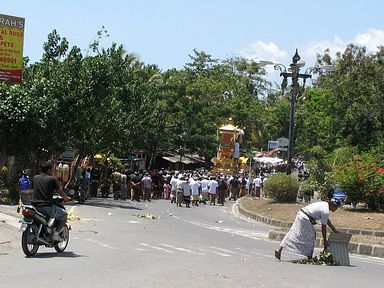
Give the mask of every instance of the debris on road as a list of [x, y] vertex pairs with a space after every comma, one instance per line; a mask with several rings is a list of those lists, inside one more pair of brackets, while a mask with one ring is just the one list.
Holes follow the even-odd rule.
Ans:
[[220, 273], [218, 273], [215, 275], [221, 278], [229, 278], [229, 277], [224, 275]]
[[72, 221], [76, 220], [80, 220], [80, 218], [75, 212], [75, 207], [72, 207], [68, 212], [68, 214], [67, 219]]
[[153, 214], [138, 214], [137, 217], [139, 218], [154, 219], [158, 219], [160, 218], [156, 218]]
[[336, 264], [333, 258], [333, 256], [331, 252], [327, 250], [320, 253], [319, 257], [315, 256], [314, 258], [310, 259], [300, 259], [291, 261], [292, 263], [299, 264], [309, 264], [313, 265], [332, 266], [336, 266]]

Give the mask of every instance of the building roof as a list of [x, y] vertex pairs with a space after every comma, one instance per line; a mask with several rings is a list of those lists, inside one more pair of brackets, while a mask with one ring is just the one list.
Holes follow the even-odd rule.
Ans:
[[171, 154], [167, 156], [162, 156], [163, 159], [173, 163], [177, 163], [179, 162], [185, 164], [191, 164], [202, 163], [206, 162], [200, 157], [196, 155], [187, 155], [183, 156], [181, 155]]

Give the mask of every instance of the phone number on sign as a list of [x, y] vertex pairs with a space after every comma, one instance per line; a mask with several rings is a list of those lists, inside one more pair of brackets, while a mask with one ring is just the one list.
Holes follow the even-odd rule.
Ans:
[[16, 58], [6, 57], [0, 57], [0, 62], [7, 63], [16, 63]]

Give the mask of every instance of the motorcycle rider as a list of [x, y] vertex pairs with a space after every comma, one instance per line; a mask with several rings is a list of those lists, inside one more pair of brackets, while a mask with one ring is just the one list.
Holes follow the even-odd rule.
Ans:
[[55, 219], [55, 223], [56, 229], [53, 230], [52, 240], [56, 241], [60, 241], [64, 240], [59, 235], [62, 230], [67, 218], [67, 214], [66, 210], [60, 207], [53, 204], [52, 201], [54, 193], [57, 192], [64, 200], [64, 202], [69, 201], [71, 198], [66, 195], [62, 189], [57, 179], [53, 176], [53, 166], [50, 160], [42, 163], [40, 167], [41, 173], [33, 177], [32, 184], [33, 194], [33, 198], [32, 203], [36, 208], [40, 212], [45, 214]]

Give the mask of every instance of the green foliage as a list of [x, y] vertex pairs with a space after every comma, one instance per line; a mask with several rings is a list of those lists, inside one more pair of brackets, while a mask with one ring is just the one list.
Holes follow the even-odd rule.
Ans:
[[374, 154], [367, 152], [360, 155], [356, 155], [348, 162], [335, 167], [332, 177], [335, 181], [341, 185], [348, 196], [350, 201], [355, 202], [364, 202], [368, 204], [369, 208], [373, 209], [382, 208], [384, 201], [384, 154]]
[[[43, 56], [41, 61], [25, 67], [22, 85], [0, 84], [1, 158], [6, 159], [8, 155], [17, 155], [17, 159], [44, 158], [59, 154], [67, 147], [73, 147], [80, 150], [80, 157], [98, 152], [123, 156], [134, 150], [143, 150], [153, 155], [160, 152], [170, 151], [181, 154], [196, 153], [209, 159], [216, 153], [216, 127], [226, 123], [231, 117], [236, 125], [248, 128], [243, 146], [252, 145], [263, 124], [262, 118], [256, 116], [264, 112], [259, 96], [263, 93], [266, 81], [261, 77], [264, 72], [256, 62], [240, 58], [229, 59], [221, 62], [205, 52], [194, 50], [191, 56], [191, 63], [187, 63], [183, 70], [160, 71], [156, 65], [146, 65], [138, 60], [136, 56], [126, 52], [121, 45], [114, 44], [106, 49], [101, 49], [99, 41], [103, 36], [109, 37], [104, 26], [97, 34], [97, 39], [89, 44], [95, 55], [83, 57], [79, 48], [70, 46], [66, 38], [60, 36], [56, 30], [52, 31], [43, 47]], [[258, 143], [267, 143], [264, 138]]]
[[331, 266], [335, 266], [337, 265], [335, 261], [334, 260], [333, 255], [331, 251], [327, 249], [327, 250], [320, 252], [319, 257], [316, 256], [312, 259], [301, 259], [293, 260], [290, 262], [297, 264], [307, 264], [314, 265]]
[[278, 173], [268, 178], [264, 185], [264, 190], [267, 196], [273, 198], [275, 201], [284, 203], [295, 202], [297, 198], [298, 193], [299, 185], [297, 178], [292, 175], [288, 175], [284, 173]]
[[313, 195], [314, 191], [314, 189], [309, 180], [310, 179], [308, 179], [304, 181], [299, 183], [298, 197], [299, 195], [302, 199], [304, 196], [308, 196]]
[[336, 63], [336, 71], [319, 77], [314, 89], [308, 89], [305, 93], [305, 99], [302, 103], [298, 103], [297, 112], [297, 148], [302, 151], [319, 144], [329, 153], [336, 148], [346, 146], [352, 146], [357, 148], [359, 152], [368, 151], [382, 141], [384, 129], [383, 123], [384, 113], [383, 89], [384, 69], [383, 61], [384, 47], [379, 47], [379, 51], [375, 54], [367, 53], [365, 48], [350, 44], [336, 61], [329, 60], [329, 55], [325, 55], [321, 61]]
[[15, 185], [11, 183], [7, 184], [6, 178], [9, 177], [7, 167], [3, 166], [0, 170], [0, 203], [8, 203], [6, 204], [12, 203], [16, 203], [18, 200], [19, 194], [17, 190]]

